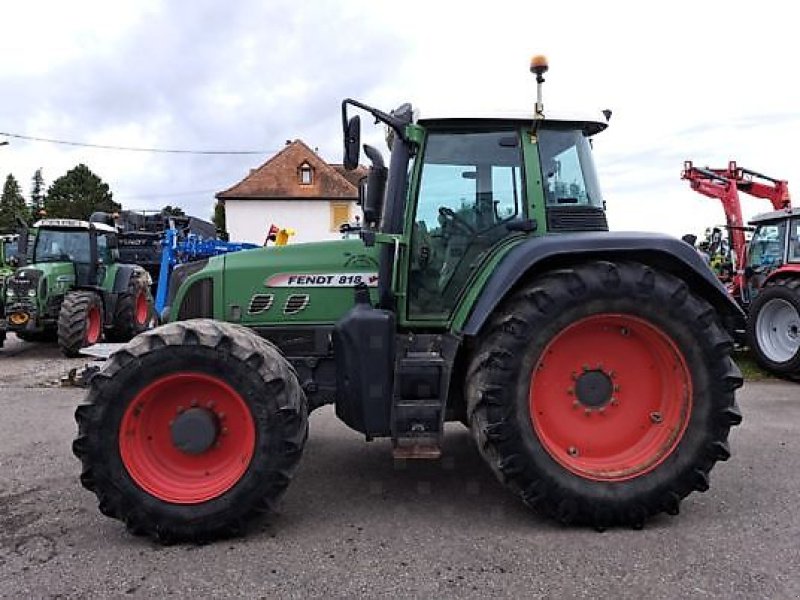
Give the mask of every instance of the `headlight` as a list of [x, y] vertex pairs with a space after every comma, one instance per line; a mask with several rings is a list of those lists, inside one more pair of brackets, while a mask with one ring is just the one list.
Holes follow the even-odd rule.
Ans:
[[29, 289], [27, 294], [29, 298], [34, 298], [36, 295], [36, 290], [34, 289]]
[[6, 290], [6, 296], [11, 297], [15, 294], [13, 292], [10, 288]]

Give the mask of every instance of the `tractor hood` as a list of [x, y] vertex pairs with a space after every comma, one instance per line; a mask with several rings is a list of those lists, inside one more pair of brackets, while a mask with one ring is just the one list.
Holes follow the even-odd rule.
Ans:
[[349, 239], [261, 248], [224, 255], [224, 303], [229, 313], [235, 315], [237, 306], [241, 312], [241, 323], [249, 325], [283, 323], [333, 323], [353, 305], [354, 288], [361, 283], [376, 291], [378, 266], [377, 248], [366, 248], [361, 239]]

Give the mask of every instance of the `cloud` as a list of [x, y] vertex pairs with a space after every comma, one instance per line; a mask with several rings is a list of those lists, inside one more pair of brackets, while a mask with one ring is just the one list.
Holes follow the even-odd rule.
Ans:
[[[367, 96], [390, 76], [384, 65], [401, 62], [405, 43], [400, 32], [365, 28], [359, 11], [339, 9], [335, 3], [238, 2], [234, 11], [229, 3], [203, 0], [190, 3], [166, 3], [149, 6], [133, 25], [91, 53], [81, 54], [57, 63], [53, 69], [33, 74], [16, 71], [9, 79], [10, 94], [0, 124], [5, 131], [102, 144], [191, 149], [264, 149], [265, 156], [176, 156], [55, 147], [13, 140], [13, 155], [3, 154], [19, 180], [25, 182], [38, 166], [45, 166], [45, 176], [51, 180], [78, 162], [85, 162], [106, 181], [125, 204], [141, 208], [154, 206], [152, 195], [228, 187], [282, 146], [285, 140], [300, 137], [329, 154], [340, 147], [339, 104], [344, 96]], [[213, 193], [171, 200], [205, 217], [210, 213]], [[138, 194], [152, 198], [137, 200]], [[4, 159], [0, 169], [8, 168]]]

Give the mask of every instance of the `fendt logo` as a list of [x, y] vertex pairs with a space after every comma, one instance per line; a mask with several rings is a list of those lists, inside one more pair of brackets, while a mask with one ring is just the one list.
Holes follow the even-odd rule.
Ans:
[[378, 279], [377, 273], [340, 272], [320, 274], [306, 273], [302, 274], [282, 273], [270, 276], [263, 284], [269, 288], [294, 287], [353, 287], [362, 284], [372, 287], [377, 287]]

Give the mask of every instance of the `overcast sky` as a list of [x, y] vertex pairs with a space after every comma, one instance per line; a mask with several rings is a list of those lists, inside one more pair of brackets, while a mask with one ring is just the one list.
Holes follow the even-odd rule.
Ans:
[[[719, 203], [693, 193], [679, 177], [685, 158], [701, 165], [722, 166], [734, 158], [743, 166], [788, 180], [800, 203], [800, 96], [798, 11], [790, 2], [448, 2], [316, 1], [240, 0], [236, 2], [157, 0], [48, 1], [3, 2], [0, 65], [3, 99], [0, 120], [1, 132], [105, 145], [196, 150], [260, 150], [264, 154], [241, 156], [178, 155], [89, 149], [14, 139], [0, 149], [0, 177], [12, 172], [28, 195], [33, 172], [41, 166], [47, 185], [81, 161], [111, 185], [115, 198], [128, 208], [156, 208], [173, 203], [200, 217], [210, 217], [214, 193], [233, 185], [291, 139], [300, 138], [332, 162], [341, 162], [340, 100], [349, 96], [388, 109], [408, 100], [424, 114], [532, 108], [536, 88], [527, 68], [531, 54], [546, 53], [551, 65], [545, 89], [545, 112], [595, 113], [604, 107], [614, 110], [610, 128], [595, 140], [595, 154], [612, 229], [663, 231], [677, 235], [725, 221]], [[769, 208], [765, 201], [745, 201], [745, 218]]]

